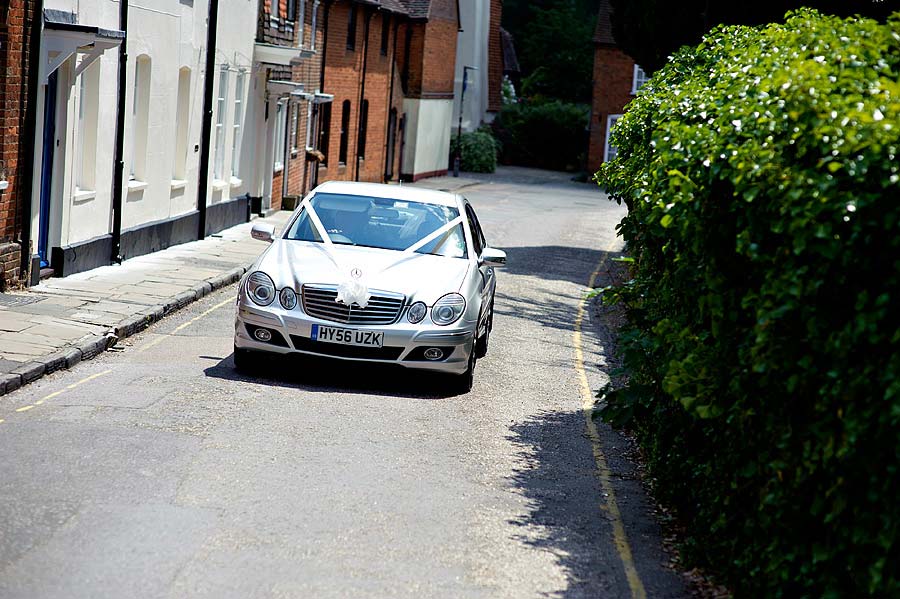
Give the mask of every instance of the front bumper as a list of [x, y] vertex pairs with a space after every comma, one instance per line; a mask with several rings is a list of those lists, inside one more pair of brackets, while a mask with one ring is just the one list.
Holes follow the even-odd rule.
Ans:
[[[237, 303], [234, 342], [235, 348], [279, 354], [307, 354], [344, 360], [401, 365], [407, 368], [461, 374], [467, 370], [470, 356], [474, 348], [476, 324], [463, 320], [446, 327], [426, 323], [428, 319], [415, 325], [406, 321], [406, 307], [396, 322], [389, 325], [351, 325], [315, 318], [304, 313], [301, 306], [291, 310], [284, 310], [276, 301], [266, 308], [253, 304], [242, 292]], [[354, 330], [375, 331], [384, 333], [382, 348], [368, 348], [316, 341], [312, 339], [313, 324]], [[444, 356], [438, 360], [427, 360], [424, 355], [427, 348], [440, 348]], [[272, 339], [261, 342], [254, 334], [259, 327], [272, 332]]]

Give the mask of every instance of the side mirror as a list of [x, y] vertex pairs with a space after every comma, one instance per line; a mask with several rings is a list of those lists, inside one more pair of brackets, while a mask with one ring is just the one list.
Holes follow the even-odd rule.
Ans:
[[254, 239], [271, 243], [274, 239], [275, 233], [275, 229], [274, 225], [263, 223], [258, 223], [253, 225], [251, 232], [251, 237]]
[[490, 247], [486, 247], [482, 252], [480, 259], [481, 263], [489, 266], [498, 267], [506, 266], [507, 262], [507, 254], [502, 250]]

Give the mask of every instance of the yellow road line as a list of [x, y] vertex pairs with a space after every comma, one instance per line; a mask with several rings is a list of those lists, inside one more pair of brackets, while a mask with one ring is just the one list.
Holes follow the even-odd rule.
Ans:
[[159, 344], [172, 335], [177, 333], [217, 310], [235, 301], [232, 297], [228, 299], [223, 301], [190, 320], [180, 325], [173, 330], [171, 334], [154, 339], [135, 351], [137, 352], [143, 352]]
[[[579, 304], [573, 332], [573, 343], [575, 350], [575, 368], [579, 379], [582, 401], [582, 409], [593, 451], [594, 459], [597, 466], [601, 488], [605, 496], [605, 505], [600, 506], [605, 510], [612, 525], [614, 544], [621, 560], [631, 592], [631, 596], [636, 599], [646, 599], [646, 592], [636, 569], [612, 483], [612, 474], [603, 451], [598, 429], [593, 419], [594, 399], [588, 380], [584, 364], [584, 353], [582, 345], [582, 330], [587, 300], [582, 300]], [[590, 277], [588, 287], [593, 288], [597, 278], [606, 261], [606, 257], [615, 247], [618, 241], [614, 239], [607, 249], [603, 257]]]
[[[17, 412], [25, 412], [45, 403], [46, 401], [62, 394], [67, 390], [73, 389], [83, 384], [112, 372], [112, 370], [110, 369], [102, 372], [96, 373], [69, 385], [64, 389], [53, 392], [34, 402], [34, 404], [20, 407], [15, 410]], [[4, 422], [4, 420], [0, 418], [0, 423]]]
[[16, 409], [16, 412], [24, 412], [32, 409], [36, 406], [32, 405], [27, 405]]

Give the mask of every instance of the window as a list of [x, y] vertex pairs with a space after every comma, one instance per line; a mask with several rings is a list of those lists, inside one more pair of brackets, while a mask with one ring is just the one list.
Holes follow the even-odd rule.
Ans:
[[348, 23], [347, 43], [346, 46], [347, 50], [355, 51], [357, 31], [357, 5], [353, 4], [350, 9], [350, 13]]
[[390, 16], [387, 14], [383, 14], [382, 19], [381, 48], [380, 52], [382, 56], [387, 56], [388, 54], [390, 31]]
[[225, 144], [225, 118], [227, 98], [228, 74], [228, 66], [222, 66], [220, 70], [219, 84], [219, 88], [216, 105], [215, 148], [214, 178], [217, 180], [223, 180], [224, 176]]
[[367, 129], [367, 124], [369, 103], [368, 100], [364, 100], [362, 104], [360, 119], [360, 128], [358, 133], [357, 154], [358, 158], [365, 158], [365, 153]]
[[232, 149], [232, 176], [236, 178], [240, 178], [240, 152], [242, 140], [243, 110], [243, 103], [244, 85], [246, 73], [241, 71], [237, 74], [235, 87], [234, 110]]
[[633, 83], [632, 94], [636, 94], [639, 89], [649, 80], [649, 76], [645, 73], [641, 67], [637, 65], [634, 65], [633, 78]]
[[270, 17], [273, 20], [277, 21], [279, 16], [279, 0], [269, 0], [268, 4]]
[[284, 165], [285, 145], [287, 106], [287, 101], [279, 101], [276, 106], [275, 134], [274, 144], [275, 148], [274, 167], [275, 171], [280, 171]]
[[327, 166], [329, 157], [330, 130], [331, 124], [332, 103], [330, 102], [321, 105], [321, 109], [319, 115], [319, 149], [325, 157], [321, 162], [322, 166]]
[[480, 256], [483, 250], [488, 246], [476, 215], [474, 211], [470, 205], [466, 205], [466, 214], [469, 221], [471, 235], [472, 235], [473, 244], [476, 254]]
[[318, 10], [319, 4], [319, 0], [315, 0], [313, 4], [310, 35], [310, 50], [315, 51], [316, 47], [317, 23]]
[[176, 139], [172, 178], [176, 180], [182, 180], [186, 179], [187, 144], [189, 127], [191, 72], [190, 68], [184, 67], [179, 72], [176, 112]]
[[100, 61], [96, 61], [79, 75], [79, 90], [77, 103], [78, 109], [78, 119], [76, 133], [76, 191], [95, 190], [95, 180], [98, 124]]
[[151, 79], [151, 58], [146, 55], [139, 55], [135, 63], [135, 70], [133, 92], [131, 135], [129, 139], [129, 146], [130, 180], [146, 180], [146, 159], [149, 122], [149, 99]]
[[342, 105], [342, 110], [339, 152], [339, 164], [346, 164], [347, 160], [350, 118], [350, 112], [351, 104], [349, 100], [345, 100]]
[[296, 154], [298, 152], [299, 142], [298, 138], [299, 136], [299, 122], [300, 114], [299, 116], [300, 109], [299, 104], [293, 104], [291, 112], [292, 116], [290, 137], [291, 143], [291, 150], [292, 154]]
[[610, 143], [611, 135], [616, 123], [623, 115], [619, 114], [617, 115], [609, 115], [607, 119], [606, 137], [606, 141], [604, 155], [604, 162], [612, 160], [617, 156], [617, 148]]
[[297, 43], [298, 47], [303, 47], [304, 45], [305, 26], [306, 10], [306, 0], [299, 0], [299, 11], [297, 21], [298, 28]]
[[296, 21], [297, 15], [297, 0], [287, 0], [286, 13], [286, 19], [289, 21]]

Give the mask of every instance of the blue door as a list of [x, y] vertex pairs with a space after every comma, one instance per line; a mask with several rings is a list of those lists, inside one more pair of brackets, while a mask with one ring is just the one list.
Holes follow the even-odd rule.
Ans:
[[38, 239], [38, 251], [40, 258], [41, 268], [49, 266], [48, 244], [52, 181], [56, 133], [57, 72], [55, 71], [49, 76], [45, 96], [44, 127], [42, 157], [39, 234]]

